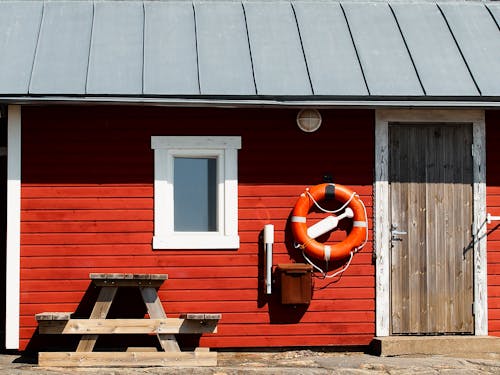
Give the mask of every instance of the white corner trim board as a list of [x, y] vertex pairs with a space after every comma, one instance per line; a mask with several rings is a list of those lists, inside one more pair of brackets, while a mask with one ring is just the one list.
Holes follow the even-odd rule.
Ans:
[[389, 213], [388, 200], [389, 196], [388, 169], [388, 123], [380, 120], [377, 115], [375, 134], [375, 181], [374, 204], [374, 234], [375, 238], [374, 249], [376, 258], [376, 307], [376, 336], [389, 336], [390, 328], [390, 275], [391, 269], [389, 249], [389, 230], [384, 230], [389, 224]]
[[21, 188], [21, 106], [17, 105], [10, 105], [8, 108], [8, 115], [7, 182], [7, 231], [6, 254], [6, 320], [5, 345], [6, 349], [19, 349], [19, 343], [20, 276], [20, 210]]
[[435, 110], [415, 109], [409, 110], [397, 109], [389, 110], [376, 110], [375, 149], [375, 191], [374, 216], [376, 267], [376, 336], [390, 336], [390, 275], [391, 269], [389, 249], [390, 245], [389, 230], [390, 226], [389, 217], [389, 173], [388, 169], [389, 151], [388, 127], [391, 122], [404, 123], [423, 123], [427, 122], [446, 123], [471, 123], [473, 130], [473, 195], [474, 206], [473, 210], [474, 256], [474, 305], [475, 325], [474, 335], [488, 335], [487, 265], [486, 232], [486, 178], [485, 119], [483, 110]]

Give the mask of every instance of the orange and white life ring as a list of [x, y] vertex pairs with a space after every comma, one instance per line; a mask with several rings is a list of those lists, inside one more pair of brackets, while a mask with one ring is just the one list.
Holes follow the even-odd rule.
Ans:
[[[368, 227], [366, 208], [358, 195], [344, 186], [336, 184], [325, 183], [308, 188], [305, 193], [302, 193], [294, 207], [291, 219], [291, 227], [294, 238], [298, 246], [303, 249], [305, 253], [318, 259], [323, 259], [327, 261], [343, 259], [362, 248], [367, 241]], [[345, 212], [338, 216], [330, 216], [320, 222], [309, 228], [307, 225], [307, 215], [314, 204], [321, 208], [318, 203], [328, 198], [343, 204], [341, 210], [345, 208]], [[332, 245], [326, 245], [315, 240], [316, 237], [325, 232], [325, 226], [327, 230], [333, 229], [339, 223], [337, 221], [345, 217], [352, 218], [353, 222], [351, 231], [343, 241]], [[320, 227], [324, 229], [314, 230], [313, 226]], [[328, 212], [337, 212], [335, 211], [330, 211], [322, 210]], [[329, 220], [330, 224], [325, 222]]]

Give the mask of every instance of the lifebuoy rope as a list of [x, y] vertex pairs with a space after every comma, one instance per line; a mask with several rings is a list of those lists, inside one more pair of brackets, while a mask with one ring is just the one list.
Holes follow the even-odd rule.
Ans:
[[[321, 273], [323, 277], [323, 279], [332, 278], [336, 277], [346, 271], [349, 267], [353, 258], [355, 252], [354, 250], [350, 252], [350, 257], [346, 265], [340, 270], [330, 275], [315, 264], [307, 257], [304, 251], [302, 251], [302, 254], [304, 258], [310, 265]], [[328, 262], [326, 262], [326, 267], [328, 270]]]
[[[338, 276], [345, 272], [349, 267], [353, 258], [354, 254], [358, 252], [365, 246], [368, 241], [368, 230], [366, 230], [365, 240], [361, 245], [355, 248], [350, 252], [350, 256], [348, 261], [344, 267], [340, 270], [330, 275], [318, 266], [311, 261], [306, 255], [304, 251], [308, 244], [315, 239], [310, 238], [305, 243], [301, 244], [294, 242], [294, 247], [302, 249], [302, 254], [304, 258], [312, 267], [318, 271], [323, 275], [323, 279], [329, 278], [333, 278]], [[336, 210], [328, 210], [324, 208], [317, 202], [309, 191], [309, 188], [306, 188], [306, 193], [312, 201], [317, 208], [323, 212], [328, 213], [337, 213], [345, 209], [350, 203], [354, 197], [359, 198], [359, 195], [355, 192], [352, 193], [350, 197], [343, 206]], [[368, 227], [368, 221], [366, 207], [361, 199], [359, 199], [364, 211], [364, 216], [366, 219], [366, 221], [362, 223]], [[326, 268], [328, 271], [329, 264], [326, 260]]]
[[351, 195], [349, 199], [343, 206], [336, 210], [332, 210], [332, 211], [325, 209], [319, 205], [319, 204], [310, 193], [308, 188], [307, 187], [306, 192], [309, 197], [313, 202], [317, 208], [326, 213], [332, 213], [334, 214], [339, 212], [345, 209], [350, 203], [355, 196], [357, 196], [357, 195], [354, 191]]

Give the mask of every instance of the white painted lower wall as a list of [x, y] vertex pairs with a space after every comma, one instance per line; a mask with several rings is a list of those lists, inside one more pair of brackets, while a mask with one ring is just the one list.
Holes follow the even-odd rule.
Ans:
[[17, 105], [9, 105], [8, 110], [7, 169], [7, 207], [6, 276], [6, 332], [5, 345], [6, 349], [19, 349], [19, 343], [20, 276], [20, 210], [21, 188], [21, 106]]

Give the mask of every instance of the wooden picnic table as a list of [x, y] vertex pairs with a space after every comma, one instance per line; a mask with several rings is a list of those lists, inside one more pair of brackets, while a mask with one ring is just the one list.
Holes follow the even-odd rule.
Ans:
[[[82, 334], [76, 352], [39, 352], [39, 366], [188, 366], [215, 366], [217, 362], [217, 352], [211, 352], [206, 348], [198, 348], [191, 352], [182, 352], [174, 334], [190, 334], [215, 333], [222, 314], [203, 314], [197, 313], [185, 314], [178, 318], [168, 318], [158, 297], [157, 290], [169, 276], [165, 274], [91, 273], [89, 277], [95, 286], [100, 288], [99, 293], [88, 319], [72, 319], [70, 312], [49, 312], [36, 314], [40, 334]], [[124, 352], [117, 352], [93, 351], [98, 337], [102, 334], [156, 334], [162, 351], [147, 351], [137, 348]], [[138, 288], [150, 319], [108, 319], [108, 313], [119, 289], [125, 287]]]

